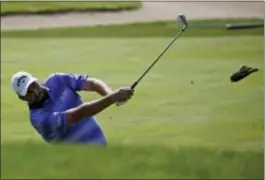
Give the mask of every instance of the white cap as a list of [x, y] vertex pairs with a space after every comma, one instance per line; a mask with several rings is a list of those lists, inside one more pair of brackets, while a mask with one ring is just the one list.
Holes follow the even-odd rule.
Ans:
[[21, 96], [25, 96], [27, 94], [28, 88], [30, 85], [32, 83], [37, 81], [37, 79], [30, 74], [26, 72], [17, 72], [17, 73], [13, 75], [11, 80], [12, 86], [14, 91]]

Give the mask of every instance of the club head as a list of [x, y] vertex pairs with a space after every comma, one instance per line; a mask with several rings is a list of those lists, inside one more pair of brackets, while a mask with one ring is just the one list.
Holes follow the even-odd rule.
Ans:
[[188, 27], [188, 23], [186, 18], [184, 14], [179, 14], [178, 19], [179, 22], [182, 28], [182, 30], [184, 30]]

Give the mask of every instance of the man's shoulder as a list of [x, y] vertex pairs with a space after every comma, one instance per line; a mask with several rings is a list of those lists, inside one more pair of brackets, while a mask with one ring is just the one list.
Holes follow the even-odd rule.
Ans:
[[47, 83], [56, 81], [59, 82], [57, 81], [62, 81], [67, 77], [76, 76], [76, 74], [68, 73], [60, 72], [56, 72], [51, 74], [44, 80], [44, 83], [47, 84]]
[[62, 77], [68, 74], [65, 73], [57, 72], [55, 73], [53, 73], [48, 76], [43, 82], [43, 84], [49, 88], [58, 87], [62, 87], [62, 84], [64, 84], [63, 78]]
[[55, 72], [57, 73], [53, 73], [49, 75], [48, 76], [44, 81], [44, 83], [47, 83], [51, 81], [55, 81], [58, 80], [61, 75], [65, 73]]

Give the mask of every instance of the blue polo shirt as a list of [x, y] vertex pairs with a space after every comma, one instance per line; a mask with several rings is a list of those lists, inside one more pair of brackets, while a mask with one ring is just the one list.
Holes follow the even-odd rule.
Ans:
[[82, 104], [83, 102], [78, 92], [82, 90], [83, 83], [87, 80], [88, 76], [86, 75], [65, 74], [61, 73], [55, 73], [47, 78], [43, 85], [48, 88], [48, 99], [43, 102], [42, 106], [37, 108], [29, 106], [30, 112], [30, 120], [32, 125], [36, 130], [42, 137], [46, 142], [55, 142], [78, 143], [105, 144], [106, 144], [106, 138], [101, 128], [94, 117], [87, 117], [82, 120], [71, 125], [66, 125], [66, 118], [65, 111], [69, 109], [74, 108]]

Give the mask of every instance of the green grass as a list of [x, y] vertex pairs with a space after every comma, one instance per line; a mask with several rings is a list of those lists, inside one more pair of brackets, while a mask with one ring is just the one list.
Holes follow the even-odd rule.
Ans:
[[[223, 150], [218, 151], [210, 149], [192, 149], [182, 148], [175, 150], [166, 147], [148, 146], [137, 147], [133, 146], [111, 146], [107, 148], [77, 146], [73, 147], [64, 146], [48, 147], [39, 144], [31, 143], [27, 143], [27, 146], [23, 145], [18, 152], [16, 148], [19, 146], [10, 144], [3, 146], [2, 151], [7, 152], [13, 156], [2, 156], [4, 165], [2, 169], [5, 178], [61, 178], [73, 178], [89, 178], [91, 179], [102, 178], [100, 179], [113, 178], [125, 179], [132, 178], [136, 179], [153, 178], [159, 179], [194, 178], [208, 179], [213, 178], [235, 178], [239, 179], [254, 178], [259, 178], [263, 176], [263, 161], [260, 159], [264, 159], [263, 153], [250, 151], [238, 152]], [[15, 163], [27, 160], [27, 166], [23, 163]], [[40, 168], [37, 171], [36, 167]], [[16, 173], [13, 173], [15, 168]]]
[[[152, 37], [132, 38], [128, 37], [118, 38], [64, 38], [58, 37], [42, 39], [32, 38], [1, 37], [1, 62], [2, 68], [1, 83], [1, 164], [1, 178], [133, 178], [202, 178], [206, 179], [215, 178], [263, 178], [264, 117], [263, 76], [264, 72], [263, 35], [242, 35], [240, 36], [217, 36], [181, 38], [168, 51], [137, 88], [134, 98], [125, 105], [118, 107], [113, 106], [97, 116], [98, 121], [104, 129], [109, 141], [109, 148], [73, 146], [47, 146], [31, 126], [28, 120], [28, 111], [23, 102], [19, 101], [12, 91], [10, 85], [11, 74], [19, 70], [29, 71], [41, 79], [54, 72], [64, 72], [85, 73], [102, 79], [114, 88], [131, 84], [146, 68], [170, 39], [170, 37]], [[259, 68], [260, 71], [233, 85], [228, 78], [242, 65], [247, 65]], [[82, 92], [83, 99], [87, 101], [100, 97], [96, 94]]]
[[[116, 25], [109, 25], [89, 27], [80, 27], [58, 28], [53, 28], [37, 30], [15, 30], [1, 31], [1, 37], [13, 37], [24, 38], [33, 37], [37, 38], [58, 37], [66, 38], [88, 37], [92, 38], [93, 37], [97, 38], [100, 37], [132, 37], [136, 38], [149, 37], [171, 37], [175, 35], [179, 30], [179, 26], [176, 21], [159, 21], [155, 22], [151, 22], [139, 23]], [[212, 20], [193, 20], [189, 21], [189, 26], [190, 26], [182, 36], [190, 37], [205, 36], [203, 37], [224, 36], [236, 36], [255, 35], [259, 35], [259, 36], [264, 34], [264, 28], [243, 29], [239, 30], [228, 30], [225, 28], [225, 24], [230, 23], [238, 24], [247, 23], [261, 23], [264, 21], [261, 19], [214, 19]]]
[[6, 2], [2, 2], [1, 0], [1, 15], [20, 14], [28, 14], [53, 13], [74, 11], [78, 12], [87, 11], [116, 11], [125, 10], [136, 9], [140, 7], [141, 7], [141, 3], [137, 1], [132, 1], [124, 2], [120, 1], [112, 2], [104, 1], [106, 2], [98, 2], [94, 1], [90, 2], [49, 2], [42, 1], [36, 2], [16, 2], [18, 1], [12, 2], [13, 1]]

